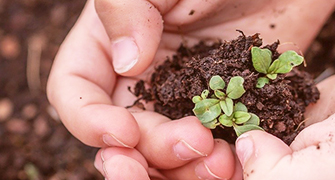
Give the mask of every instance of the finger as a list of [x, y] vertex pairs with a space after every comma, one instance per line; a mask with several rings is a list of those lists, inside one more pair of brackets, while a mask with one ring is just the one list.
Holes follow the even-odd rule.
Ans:
[[335, 109], [332, 107], [335, 107], [335, 76], [332, 76], [328, 78], [319, 83], [317, 86], [320, 92], [320, 99], [315, 104], [311, 104], [307, 107], [305, 115], [306, 119], [306, 125], [309, 125], [323, 120], [328, 118], [331, 115], [335, 113]]
[[194, 117], [187, 117], [179, 120], [171, 121], [167, 118], [159, 114], [152, 112], [144, 112], [140, 113], [132, 113], [140, 126], [141, 134], [141, 138], [139, 143], [136, 147], [144, 156], [151, 166], [162, 169], [168, 169], [178, 167], [187, 163], [193, 159], [204, 157], [210, 154], [213, 150], [214, 142], [211, 132], [201, 124], [199, 120]]
[[262, 173], [271, 171], [274, 166], [282, 159], [292, 154], [292, 150], [282, 141], [276, 137], [267, 133], [263, 131], [251, 131], [241, 135], [236, 142], [236, 152], [244, 170], [244, 179], [263, 179]]
[[163, 170], [162, 173], [170, 179], [179, 180], [183, 180], [206, 179], [210, 180], [219, 179], [231, 179], [234, 174], [235, 168], [235, 158], [233, 153], [228, 143], [220, 139], [216, 139], [215, 142], [214, 148], [212, 153], [206, 157], [198, 159], [187, 164], [181, 167], [170, 170]]
[[[137, 143], [139, 139], [139, 128], [134, 118], [126, 109], [113, 106], [110, 96], [114, 89], [114, 85], [117, 81], [111, 65], [101, 46], [104, 42], [101, 40], [106, 38], [101, 25], [93, 7], [93, 1], [89, 1], [79, 20], [62, 45], [57, 55], [51, 72], [49, 78], [47, 88], [47, 93], [49, 101], [56, 109], [62, 121], [71, 133], [87, 145], [99, 147], [110, 146], [115, 146], [134, 147]], [[93, 26], [96, 28], [93, 32], [91, 28]]]
[[[106, 171], [110, 169], [109, 167], [106, 167], [107, 161], [111, 161], [111, 159], [118, 155], [122, 155], [132, 159], [136, 161], [146, 170], [148, 169], [148, 165], [144, 157], [135, 149], [126, 148], [116, 147], [110, 147], [108, 148], [100, 149], [96, 155], [94, 164], [97, 169], [99, 170], [102, 175], [106, 176], [106, 174], [112, 175], [113, 171], [112, 172]], [[126, 162], [121, 161], [117, 164], [121, 164]], [[116, 164], [113, 166], [117, 166]]]
[[96, 0], [95, 3], [96, 9], [110, 39], [111, 43], [110, 48], [114, 69], [117, 73], [130, 76], [133, 75], [138, 75], [146, 69], [152, 61], [159, 45], [163, 29], [163, 21], [160, 13], [153, 4], [143, 0], [137, 1], [135, 4], [133, 0]]

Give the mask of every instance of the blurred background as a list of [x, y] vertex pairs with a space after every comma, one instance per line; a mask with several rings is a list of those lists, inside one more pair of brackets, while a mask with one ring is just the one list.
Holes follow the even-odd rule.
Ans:
[[103, 179], [101, 175], [96, 171], [93, 165], [94, 156], [97, 150], [86, 146], [73, 137], [64, 127], [48, 102], [45, 93], [47, 78], [55, 55], [61, 43], [79, 15], [86, 1], [82, 0], [0, 0], [0, 180], [7, 180], [39, 180], [49, 179], [54, 180], [84, 180]]
[[[82, 0], [0, 0], [0, 180], [68, 180], [103, 179], [101, 175], [96, 171], [93, 165], [94, 156], [97, 149], [86, 146], [73, 137], [63, 126], [53, 108], [49, 105], [45, 93], [47, 78], [55, 55], [61, 43], [79, 15], [86, 1]], [[305, 55], [308, 65], [306, 69], [317, 77], [321, 74], [322, 78], [334, 73], [335, 57], [335, 14], [333, 14], [324, 27]]]

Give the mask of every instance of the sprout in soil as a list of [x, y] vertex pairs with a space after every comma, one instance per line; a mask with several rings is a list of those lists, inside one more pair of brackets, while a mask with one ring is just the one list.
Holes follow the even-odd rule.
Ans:
[[268, 49], [262, 49], [258, 47], [252, 47], [251, 52], [252, 60], [254, 68], [260, 73], [262, 73], [266, 75], [267, 76], [258, 78], [256, 88], [260, 88], [264, 87], [264, 85], [269, 83], [269, 79], [273, 80], [277, 78], [277, 74], [280, 73], [286, 73], [290, 72], [293, 68], [294, 67], [299, 65], [303, 62], [304, 58], [296, 53], [295, 51], [290, 50], [283, 53], [277, 59], [272, 62], [272, 52]]
[[244, 80], [242, 77], [238, 76], [232, 77], [229, 82], [227, 86], [226, 91], [224, 93], [225, 84], [224, 80], [220, 76], [216, 75], [211, 78], [209, 84], [210, 89], [214, 92], [212, 96], [208, 98], [210, 91], [206, 89], [202, 92], [200, 96], [195, 96], [191, 99], [195, 105], [193, 111], [194, 113], [202, 123], [206, 127], [212, 129], [216, 128], [216, 126], [221, 125], [227, 127], [233, 127], [235, 131], [238, 136], [245, 132], [256, 129], [263, 129], [258, 126], [260, 122], [258, 116], [252, 113], [248, 113], [246, 106], [240, 102], [234, 105], [233, 101], [241, 97], [245, 92], [245, 90], [243, 86]]

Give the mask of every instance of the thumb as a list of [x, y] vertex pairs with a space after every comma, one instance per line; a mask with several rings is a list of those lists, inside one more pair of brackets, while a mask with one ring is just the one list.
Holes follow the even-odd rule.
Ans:
[[282, 141], [276, 137], [265, 132], [261, 131], [251, 131], [241, 135], [236, 142], [236, 152], [244, 170], [243, 177], [244, 175], [244, 179], [252, 180], [255, 179], [259, 180], [264, 178], [264, 174], [266, 174], [271, 171], [274, 166], [283, 158], [287, 155], [292, 154], [292, 150]]
[[95, 5], [97, 13], [111, 41], [111, 55], [115, 72], [123, 75], [130, 76], [137, 75], [143, 72], [151, 63], [154, 57], [160, 42], [163, 29], [163, 22], [162, 17], [157, 8], [147, 1], [121, 0], [95, 0]]

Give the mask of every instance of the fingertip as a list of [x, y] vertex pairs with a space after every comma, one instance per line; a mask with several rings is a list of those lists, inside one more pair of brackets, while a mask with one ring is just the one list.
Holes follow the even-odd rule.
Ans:
[[139, 162], [131, 158], [124, 155], [115, 155], [109, 159], [104, 162], [103, 164], [105, 171], [105, 177], [107, 180], [120, 179], [133, 179], [150, 180], [150, 179], [146, 170]]
[[[129, 168], [131, 167], [135, 169], [135, 173], [140, 173], [137, 175], [145, 174], [148, 169], [148, 165], [145, 159], [136, 149], [132, 149], [119, 147], [111, 147], [107, 148], [104, 148], [99, 150], [96, 155], [95, 158], [94, 165], [96, 168], [103, 176], [111, 178], [115, 178], [118, 174], [114, 174], [118, 171], [114, 171], [112, 168], [116, 166], [123, 166], [124, 168], [128, 167]], [[123, 179], [129, 176], [126, 172], [125, 176], [122, 175]], [[143, 171], [143, 167], [144, 169], [146, 171]]]
[[100, 0], [95, 2], [96, 11], [100, 19], [106, 30], [106, 32], [109, 37], [111, 42], [110, 53], [114, 70], [119, 74], [126, 76], [133, 76], [142, 73], [152, 62], [158, 48], [163, 30], [163, 20], [161, 15], [157, 8], [147, 1], [140, 1], [134, 4], [133, 0]]
[[215, 139], [215, 146], [212, 153], [196, 166], [195, 171], [196, 175], [201, 179], [229, 179], [233, 176], [235, 169], [235, 157], [228, 143], [221, 139]]

